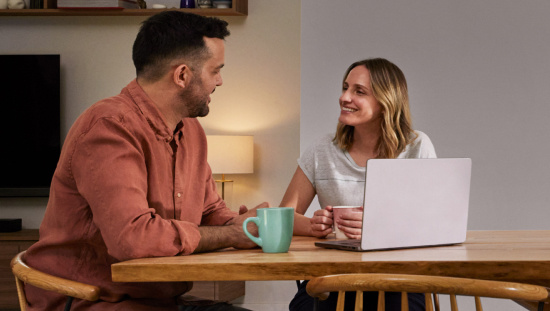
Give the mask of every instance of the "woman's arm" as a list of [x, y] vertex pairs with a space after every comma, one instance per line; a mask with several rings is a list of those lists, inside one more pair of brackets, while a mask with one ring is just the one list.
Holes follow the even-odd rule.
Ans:
[[294, 175], [279, 206], [284, 207], [293, 207], [295, 210], [294, 231], [294, 235], [314, 236], [323, 237], [332, 232], [331, 226], [332, 224], [332, 220], [331, 213], [325, 210], [318, 211], [317, 210], [313, 219], [308, 218], [304, 215], [316, 194], [314, 187], [300, 167], [298, 166]]
[[294, 235], [301, 235], [310, 236], [312, 235], [309, 218], [303, 215], [307, 210], [312, 201], [315, 196], [315, 189], [301, 168], [298, 166], [292, 179], [279, 206], [284, 207], [292, 207], [295, 209], [294, 228]]
[[316, 194], [314, 187], [300, 167], [298, 166], [281, 202], [280, 207], [293, 207], [298, 214], [304, 215], [312, 201]]

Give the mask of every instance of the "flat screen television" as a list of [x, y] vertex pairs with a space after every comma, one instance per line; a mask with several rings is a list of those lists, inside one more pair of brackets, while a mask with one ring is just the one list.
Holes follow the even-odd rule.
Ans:
[[48, 197], [50, 184], [59, 158], [61, 146], [60, 129], [60, 55], [0, 55], [0, 193], [0, 197]]

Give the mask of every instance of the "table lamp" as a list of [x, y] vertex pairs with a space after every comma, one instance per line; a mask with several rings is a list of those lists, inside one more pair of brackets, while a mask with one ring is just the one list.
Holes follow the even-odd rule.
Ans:
[[231, 207], [232, 194], [233, 190], [233, 180], [229, 180], [225, 179], [225, 174], [240, 174], [253, 173], [253, 136], [235, 136], [213, 135], [207, 135], [208, 153], [207, 160], [211, 168], [213, 174], [222, 174], [222, 180], [216, 180], [218, 192], [227, 205]]

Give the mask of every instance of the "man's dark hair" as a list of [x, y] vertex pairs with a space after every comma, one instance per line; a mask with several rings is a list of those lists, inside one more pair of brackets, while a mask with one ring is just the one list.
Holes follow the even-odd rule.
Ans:
[[228, 22], [212, 17], [206, 17], [179, 11], [165, 11], [152, 16], [143, 22], [134, 43], [132, 56], [137, 76], [150, 81], [156, 81], [163, 76], [173, 60], [178, 59], [184, 59], [192, 70], [201, 68], [203, 61], [207, 59], [210, 53], [205, 45], [204, 37], [223, 39], [230, 34], [227, 28]]

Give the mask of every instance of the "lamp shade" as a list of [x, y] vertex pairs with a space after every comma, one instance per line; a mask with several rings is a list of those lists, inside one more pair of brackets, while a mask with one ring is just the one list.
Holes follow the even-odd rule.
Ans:
[[208, 155], [207, 160], [212, 170], [212, 174], [236, 174], [253, 173], [253, 136], [235, 136], [213, 135], [207, 135], [208, 151]]

